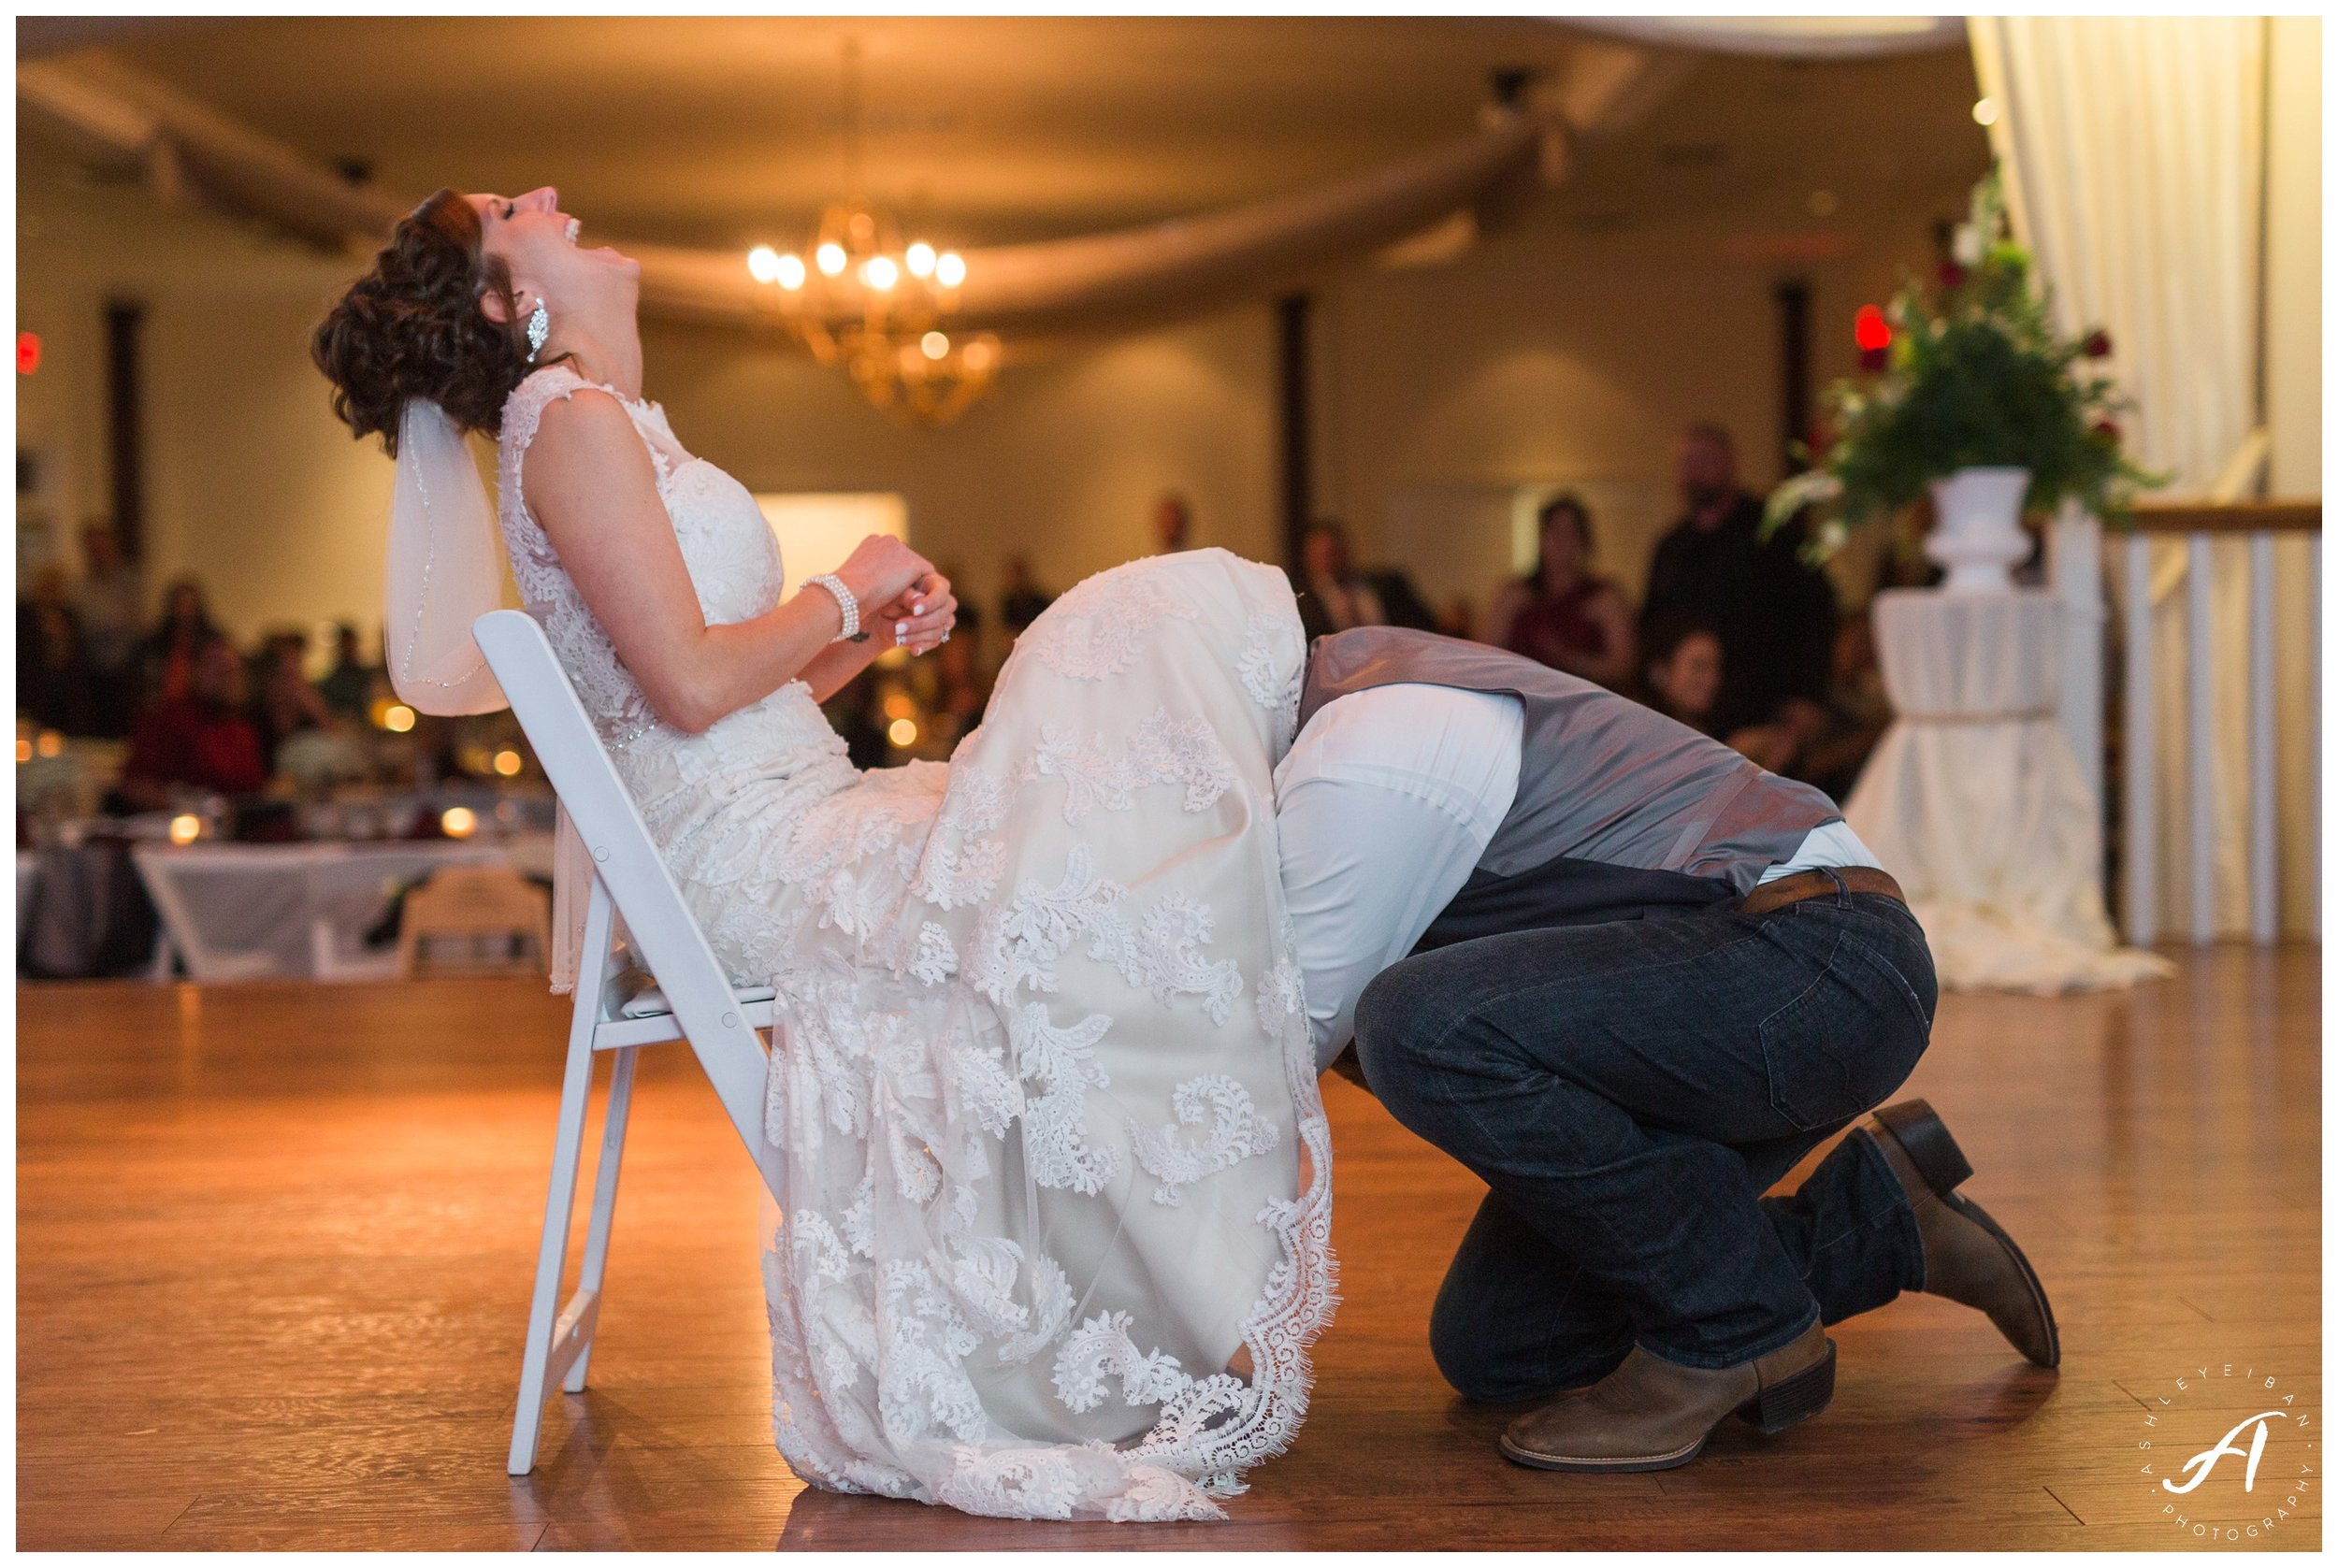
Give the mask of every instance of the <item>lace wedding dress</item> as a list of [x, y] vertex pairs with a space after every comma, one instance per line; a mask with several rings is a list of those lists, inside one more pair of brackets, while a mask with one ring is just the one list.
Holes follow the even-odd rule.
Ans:
[[[691, 907], [732, 976], [776, 986], [767, 1127], [786, 1163], [778, 1234], [765, 1255], [778, 1449], [808, 1483], [1016, 1517], [1162, 1519], [1218, 1517], [1247, 1468], [1288, 1446], [1306, 1410], [1308, 1346], [1332, 1309], [1330, 1152], [1277, 866], [1271, 770], [1291, 741], [1305, 646], [1284, 576], [1216, 549], [1141, 561], [1092, 577], [1058, 600], [1018, 640], [981, 726], [942, 764], [857, 773], [803, 683], [793, 683], [694, 736], [657, 722], [524, 505], [520, 466], [546, 402], [592, 384], [556, 366], [530, 375], [506, 404], [501, 433], [501, 522], [519, 587], [590, 712]], [[657, 406], [621, 398], [648, 451], [704, 614], [714, 623], [752, 618], [778, 600], [783, 574], [773, 537], [744, 488], [678, 444]]]

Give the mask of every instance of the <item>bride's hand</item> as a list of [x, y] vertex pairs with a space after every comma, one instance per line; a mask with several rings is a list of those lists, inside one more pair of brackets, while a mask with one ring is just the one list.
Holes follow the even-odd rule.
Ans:
[[955, 625], [958, 604], [947, 579], [930, 569], [900, 597], [878, 611], [878, 620], [892, 624], [896, 646], [907, 646], [914, 655], [931, 652], [948, 637]]
[[894, 537], [884, 535], [866, 536], [835, 573], [859, 602], [864, 624], [889, 617], [891, 606], [902, 599], [920, 579], [935, 573], [931, 563]]

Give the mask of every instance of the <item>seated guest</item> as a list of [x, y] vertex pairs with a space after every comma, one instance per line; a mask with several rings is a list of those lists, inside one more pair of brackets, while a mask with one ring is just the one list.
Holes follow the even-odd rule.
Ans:
[[139, 574], [123, 554], [118, 537], [109, 524], [92, 522], [82, 532], [84, 571], [74, 597], [74, 609], [80, 626], [99, 710], [94, 733], [110, 739], [124, 736], [138, 698], [138, 659], [143, 614]]
[[1362, 571], [1353, 566], [1347, 531], [1339, 521], [1324, 520], [1310, 525], [1303, 539], [1301, 578], [1295, 584], [1303, 627], [1308, 639], [1365, 626], [1394, 626], [1435, 631], [1438, 621], [1402, 570]]
[[192, 789], [232, 797], [259, 791], [267, 773], [257, 732], [244, 710], [246, 681], [243, 660], [224, 639], [214, 637], [198, 647], [191, 663], [186, 694], [151, 706], [134, 725], [118, 794], [130, 810], [162, 810], [171, 805], [173, 788]]
[[1797, 750], [1793, 736], [1781, 726], [1746, 726], [1725, 730], [1715, 721], [1725, 683], [1725, 657], [1722, 641], [1711, 625], [1677, 614], [1656, 623], [1646, 644], [1647, 660], [1642, 676], [1642, 700], [1667, 716], [1724, 742], [1769, 770], [1783, 773]]
[[1648, 636], [1660, 619], [1684, 614], [1705, 623], [1718, 637], [1727, 672], [1714, 715], [1725, 727], [1780, 724], [1803, 744], [1817, 732], [1826, 698], [1837, 612], [1833, 589], [1825, 573], [1800, 558], [1803, 532], [1797, 523], [1762, 539], [1763, 503], [1739, 488], [1731, 438], [1716, 424], [1699, 424], [1686, 433], [1680, 453], [1680, 485], [1688, 512], [1662, 538], [1653, 555], [1641, 617], [1642, 636]]
[[163, 622], [146, 639], [141, 648], [143, 695], [149, 700], [169, 702], [184, 698], [191, 690], [194, 666], [202, 649], [222, 635], [210, 619], [200, 582], [192, 577], [181, 577], [165, 592]]
[[382, 670], [365, 662], [356, 627], [345, 622], [337, 625], [336, 665], [316, 685], [326, 705], [336, 713], [356, 722], [364, 723], [368, 716], [376, 683], [382, 678]]
[[1019, 554], [1007, 557], [1004, 564], [1005, 584], [1001, 599], [1001, 619], [1010, 640], [1019, 635], [1052, 602], [1055, 596], [1040, 587], [1033, 578], [1028, 556]]
[[335, 728], [337, 718], [322, 694], [308, 681], [303, 670], [306, 639], [299, 631], [286, 631], [271, 635], [265, 644], [260, 663], [257, 693], [252, 704], [252, 716], [264, 757], [271, 772], [278, 770], [279, 747], [292, 736], [304, 730]]
[[78, 737], [99, 733], [100, 705], [79, 624], [67, 599], [62, 572], [52, 566], [40, 572], [32, 584], [30, 597], [20, 603], [18, 626], [18, 708], [38, 726]]
[[1547, 666], [1619, 691], [1627, 686], [1637, 673], [1637, 640], [1629, 605], [1613, 581], [1587, 571], [1592, 550], [1591, 523], [1586, 506], [1574, 495], [1563, 495], [1547, 501], [1539, 511], [1539, 556], [1533, 573], [1510, 587], [1495, 612], [1496, 644]]

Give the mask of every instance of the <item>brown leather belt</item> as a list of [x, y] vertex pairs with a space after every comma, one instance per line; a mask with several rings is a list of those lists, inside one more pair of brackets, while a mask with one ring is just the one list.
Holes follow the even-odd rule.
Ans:
[[1879, 869], [1853, 866], [1803, 871], [1757, 886], [1739, 904], [1737, 913], [1759, 914], [1813, 897], [1836, 893], [1839, 881], [1845, 891], [1881, 895], [1905, 904], [1906, 899], [1896, 880]]

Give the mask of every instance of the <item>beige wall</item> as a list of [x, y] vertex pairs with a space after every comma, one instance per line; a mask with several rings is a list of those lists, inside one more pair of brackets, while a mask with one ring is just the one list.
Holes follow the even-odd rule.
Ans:
[[[1688, 420], [1714, 416], [1736, 431], [1755, 485], [1776, 477], [1777, 279], [1811, 278], [1820, 382], [1849, 368], [1852, 308], [1887, 295], [1898, 266], [1925, 262], [1930, 247], [1920, 213], [1891, 234], [1850, 234], [1846, 253], [1816, 265], [1730, 256], [1714, 237], [1660, 233], [1592, 238], [1531, 221], [1443, 268], [1335, 277], [1318, 290], [1316, 486], [1320, 511], [1348, 516], [1367, 556], [1390, 547], [1434, 589], [1484, 598], [1508, 565], [1508, 499], [1518, 485], [1586, 482], [1600, 496], [1607, 566], [1637, 589], [1653, 535], [1669, 514], [1672, 441]], [[146, 301], [150, 593], [181, 570], [203, 575], [231, 631], [341, 617], [377, 626], [388, 461], [334, 423], [306, 353], [307, 333], [351, 266], [214, 218], [164, 212], [137, 189], [96, 189], [52, 175], [25, 180], [19, 312], [50, 344], [41, 374], [20, 381], [22, 440], [52, 458], [52, 510], [68, 524], [106, 508], [100, 308], [116, 292]], [[990, 604], [1005, 555], [1022, 550], [1055, 588], [1148, 549], [1152, 502], [1172, 486], [1191, 496], [1197, 540], [1271, 560], [1279, 555], [1275, 330], [1270, 308], [1263, 304], [1012, 367], [995, 393], [946, 430], [903, 429], [861, 403], [841, 378], [781, 346], [657, 325], [646, 332], [647, 384], [687, 445], [735, 473], [751, 490], [900, 491], [918, 546], [959, 571], [973, 601]]]
[[750, 490], [899, 491], [908, 501], [912, 542], [939, 564], [960, 571], [960, 597], [989, 607], [1007, 554], [1028, 553], [1040, 581], [1057, 589], [1149, 550], [1151, 509], [1163, 489], [1182, 489], [1192, 506], [1194, 540], [1272, 560], [1276, 554], [1272, 341], [1267, 313], [1260, 307], [1012, 368], [995, 393], [945, 429], [904, 429], [866, 405], [842, 376], [781, 347], [743, 345], [708, 334], [651, 328], [645, 339], [647, 394], [662, 402], [685, 444], [734, 473]]
[[[1903, 271], [1931, 265], [1927, 212], [1893, 223], [1839, 230], [1840, 252], [1816, 260], [1743, 253], [1742, 242], [1683, 229], [1588, 238], [1532, 221], [1446, 269], [1366, 274], [1327, 291], [1322, 316], [1323, 449], [1318, 481], [1327, 507], [1348, 517], [1364, 549], [1401, 557], [1439, 598], [1465, 594], [1482, 609], [1507, 568], [1510, 493], [1524, 486], [1581, 488], [1595, 510], [1600, 565], [1637, 597], [1656, 537], [1678, 512], [1672, 469], [1679, 433], [1693, 420], [1715, 418], [1734, 434], [1744, 482], [1757, 491], [1782, 478], [1781, 337], [1775, 286], [1792, 277], [1811, 283], [1814, 394], [1856, 367], [1850, 324], [1857, 305], [1886, 301]], [[1838, 584], [1846, 600], [1862, 603], [1872, 587], [1878, 541], [1865, 540], [1836, 562]], [[1961, 191], [1943, 192], [1941, 216], [1955, 213]]]
[[307, 361], [307, 335], [348, 266], [220, 220], [166, 213], [138, 191], [62, 184], [27, 178], [20, 197], [19, 326], [41, 333], [47, 349], [38, 373], [18, 377], [19, 444], [41, 454], [46, 474], [40, 505], [71, 531], [109, 508], [101, 311], [114, 295], [144, 301], [147, 585], [151, 602], [170, 578], [188, 571], [203, 577], [223, 624], [246, 638], [268, 625], [345, 618], [377, 626], [390, 467], [374, 447], [356, 444], [325, 409], [324, 384]]
[[[37, 375], [19, 378], [21, 443], [45, 458], [43, 509], [71, 530], [108, 506], [100, 312], [110, 295], [145, 301], [149, 597], [181, 571], [200, 574], [226, 627], [246, 638], [268, 625], [347, 618], [377, 627], [390, 465], [374, 442], [354, 442], [325, 407], [326, 387], [307, 359], [307, 335], [352, 268], [215, 219], [164, 212], [138, 191], [28, 180], [20, 209], [31, 217], [20, 249], [19, 324], [43, 335], [47, 353]], [[990, 602], [1005, 554], [1029, 552], [1043, 581], [1059, 588], [1148, 549], [1150, 509], [1162, 489], [1182, 488], [1191, 502], [1196, 540], [1270, 559], [1276, 554], [1272, 339], [1263, 306], [1018, 367], [997, 394], [946, 430], [904, 430], [862, 403], [842, 378], [783, 348], [655, 326], [646, 334], [647, 395], [663, 402], [683, 441], [758, 490], [882, 490], [904, 494], [917, 546], [962, 570], [980, 602]]]

